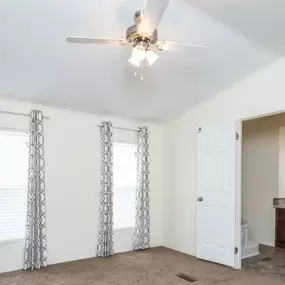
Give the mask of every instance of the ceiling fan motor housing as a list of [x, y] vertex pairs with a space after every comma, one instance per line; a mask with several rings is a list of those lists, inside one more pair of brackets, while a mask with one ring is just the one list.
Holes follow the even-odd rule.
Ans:
[[145, 33], [141, 31], [140, 32], [139, 26], [143, 18], [143, 15], [144, 11], [142, 10], [140, 10], [135, 13], [134, 17], [136, 24], [128, 28], [126, 34], [126, 40], [130, 43], [134, 45], [139, 44], [137, 43], [143, 42], [147, 43], [150, 45], [154, 45], [156, 44], [158, 39], [158, 34], [156, 29], [153, 33]]

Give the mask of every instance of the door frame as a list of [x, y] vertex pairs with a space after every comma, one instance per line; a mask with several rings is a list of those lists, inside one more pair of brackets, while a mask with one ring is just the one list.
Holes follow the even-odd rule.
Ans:
[[236, 243], [239, 250], [235, 260], [235, 264], [234, 268], [240, 270], [242, 269], [241, 248], [241, 225], [242, 219], [241, 221], [242, 211], [242, 141], [243, 137], [242, 136], [242, 132], [243, 122], [264, 117], [266, 117], [280, 114], [285, 113], [285, 110], [281, 109], [283, 110], [271, 112], [266, 112], [253, 116], [248, 117], [244, 117], [236, 121], [236, 131], [239, 135], [239, 140], [237, 140], [236, 151], [237, 162], [236, 167]]
[[[266, 112], [253, 116], [247, 117], [243, 117], [240, 119], [236, 120], [236, 132], [239, 137], [236, 141], [236, 187], [235, 192], [236, 198], [235, 211], [236, 215], [235, 220], [235, 232], [236, 230], [235, 238], [235, 242], [237, 249], [238, 247], [238, 252], [235, 256], [235, 264], [233, 268], [238, 270], [242, 270], [241, 247], [241, 226], [242, 204], [242, 141], [243, 137], [242, 136], [242, 132], [243, 122], [246, 121], [264, 117], [276, 115], [283, 113], [285, 113], [285, 110], [281, 110], [279, 111], [270, 112]], [[196, 256], [197, 258], [198, 236], [197, 226], [198, 222], [198, 217], [197, 213], [198, 209], [196, 207]], [[198, 197], [198, 192], [199, 188], [198, 181], [198, 170], [196, 173], [196, 197]], [[198, 160], [196, 160], [196, 165], [198, 165]], [[199, 131], [199, 126], [198, 131]]]

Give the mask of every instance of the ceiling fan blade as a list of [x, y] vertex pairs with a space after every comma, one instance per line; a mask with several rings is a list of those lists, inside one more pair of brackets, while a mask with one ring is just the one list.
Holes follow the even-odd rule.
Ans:
[[146, 6], [141, 24], [140, 25], [140, 30], [145, 33], [153, 33], [154, 31], [157, 27], [165, 11], [169, 4], [169, 0], [148, 0]]
[[161, 51], [175, 51], [190, 50], [190, 48], [197, 48], [208, 49], [212, 49], [212, 47], [208, 46], [198, 45], [182, 43], [178, 43], [169, 41], [161, 41], [157, 43], [157, 49]]
[[118, 39], [97, 38], [93, 38], [77, 37], [67, 37], [66, 40], [69, 43], [87, 44], [98, 44], [115, 45], [124, 45], [128, 43], [124, 40]]

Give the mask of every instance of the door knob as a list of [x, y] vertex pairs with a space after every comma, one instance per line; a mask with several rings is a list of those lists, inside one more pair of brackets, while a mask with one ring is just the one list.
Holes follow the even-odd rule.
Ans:
[[203, 197], [198, 197], [198, 202], [202, 202], [203, 201]]

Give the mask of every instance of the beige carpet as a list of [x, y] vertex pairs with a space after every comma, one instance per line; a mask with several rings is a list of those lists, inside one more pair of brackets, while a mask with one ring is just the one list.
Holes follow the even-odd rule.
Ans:
[[260, 255], [245, 259], [243, 262], [243, 269], [247, 271], [254, 272], [260, 275], [269, 276], [279, 276], [279, 278], [285, 282], [285, 250], [283, 249], [261, 245], [259, 245]]
[[[120, 254], [104, 259], [97, 258], [54, 265], [47, 268], [30, 272], [19, 271], [0, 275], [0, 285], [92, 285], [120, 284], [125, 285], [130, 284], [147, 285], [151, 284], [158, 285], [185, 285], [189, 284], [200, 285], [239, 285], [243, 284], [254, 285], [265, 285], [284, 284], [279, 276], [272, 276], [260, 275], [253, 272], [243, 271], [236, 271], [226, 267], [202, 261], [196, 259], [187, 255], [164, 248], [156, 248], [144, 251]], [[199, 281], [190, 283], [174, 276], [179, 273], [183, 273]]]

